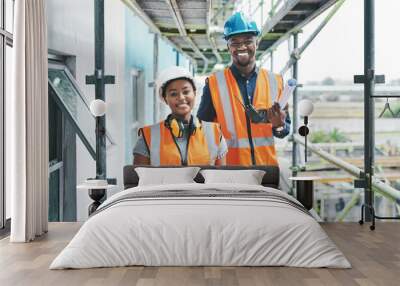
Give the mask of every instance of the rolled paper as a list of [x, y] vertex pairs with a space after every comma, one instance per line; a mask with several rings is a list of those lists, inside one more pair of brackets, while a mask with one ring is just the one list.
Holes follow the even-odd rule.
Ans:
[[295, 88], [296, 88], [297, 81], [294, 79], [289, 79], [286, 83], [284, 87], [282, 96], [278, 103], [279, 103], [281, 109], [283, 109], [286, 105]]

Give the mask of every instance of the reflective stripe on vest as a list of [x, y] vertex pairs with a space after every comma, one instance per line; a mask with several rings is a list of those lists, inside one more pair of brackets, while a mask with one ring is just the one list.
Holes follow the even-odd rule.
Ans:
[[274, 102], [275, 100], [278, 96], [278, 85], [275, 74], [268, 72], [267, 71], [269, 85], [271, 101]]
[[[238, 148], [250, 148], [250, 144], [248, 138], [240, 138], [242, 139], [232, 140], [226, 140], [227, 144], [229, 147]], [[269, 137], [264, 138], [260, 137], [255, 137], [257, 138], [253, 138], [253, 145], [256, 147], [269, 146], [273, 146], [274, 144], [274, 139]]]
[[203, 121], [201, 125], [206, 138], [208, 147], [212, 161], [216, 159], [218, 155], [219, 139], [220, 138], [216, 138], [219, 134], [220, 133], [216, 123], [209, 122], [205, 122]]
[[151, 137], [151, 142], [149, 147], [150, 149], [150, 153], [151, 165], [158, 166], [160, 165], [161, 151], [160, 144], [161, 146], [161, 138], [160, 133], [161, 135], [160, 128], [160, 124], [155, 124], [150, 127]]
[[[251, 150], [246, 123], [246, 117], [243, 105], [243, 101], [239, 88], [233, 75], [229, 68], [218, 72], [209, 77], [209, 86], [213, 103], [217, 116], [217, 121], [221, 124], [221, 128], [224, 136], [227, 140], [229, 150], [227, 156], [227, 163], [237, 165], [251, 165], [251, 158], [246, 158], [251, 155]], [[254, 150], [257, 165], [277, 165], [276, 154], [271, 124], [263, 123], [257, 124], [251, 123], [251, 131]], [[283, 82], [280, 76], [270, 73], [261, 68], [258, 74], [254, 95], [253, 104], [256, 109], [267, 109], [271, 107], [274, 101], [279, 98], [283, 87]]]
[[[234, 140], [237, 138], [236, 133], [233, 113], [231, 104], [230, 99], [228, 96], [222, 96], [220, 98], [224, 112], [225, 121], [226, 123], [227, 129], [229, 132], [229, 137], [228, 134], [224, 134], [225, 138]], [[224, 73], [224, 71], [220, 71], [216, 73], [217, 82], [219, 89], [220, 94], [229, 94]]]
[[[148, 145], [150, 153], [150, 164], [154, 166], [167, 165], [182, 165], [182, 160], [178, 146], [175, 144], [173, 136], [168, 128], [165, 126], [164, 121], [150, 126], [142, 127], [142, 133], [145, 140]], [[195, 133], [189, 137], [189, 145], [187, 151], [187, 165], [208, 165], [213, 164], [218, 152], [220, 130], [217, 123], [203, 122], [201, 128], [197, 128]]]

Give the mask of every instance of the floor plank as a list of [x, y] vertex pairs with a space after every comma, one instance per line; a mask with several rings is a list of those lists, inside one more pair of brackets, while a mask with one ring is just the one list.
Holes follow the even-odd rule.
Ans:
[[0, 285], [4, 286], [31, 285], [64, 285], [68, 286], [77, 285], [125, 285], [148, 286], [179, 286], [183, 285], [204, 286], [243, 286], [294, 285], [315, 286], [319, 285], [382, 286], [400, 285], [398, 275], [400, 271], [400, 223], [390, 222], [379, 222], [375, 231], [370, 231], [367, 225], [360, 226], [355, 223], [326, 223], [321, 225], [329, 236], [343, 252], [352, 264], [353, 269], [315, 269], [280, 267], [128, 267], [75, 270], [65, 270], [49, 271], [48, 267], [57, 254], [62, 250], [82, 225], [78, 223], [49, 223], [49, 233], [28, 244], [18, 243], [10, 244], [8, 238], [0, 240]]

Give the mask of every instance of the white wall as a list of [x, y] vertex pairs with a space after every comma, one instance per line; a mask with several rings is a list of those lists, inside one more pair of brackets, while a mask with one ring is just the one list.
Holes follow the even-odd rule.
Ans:
[[[116, 76], [116, 84], [106, 86], [106, 100], [107, 104], [106, 125], [107, 130], [117, 145], [107, 150], [107, 178], [117, 178], [118, 189], [122, 189], [122, 172], [124, 160], [124, 112], [124, 86], [124, 68], [125, 64], [124, 51], [125, 47], [124, 20], [125, 7], [122, 1], [105, 1], [105, 74]], [[95, 98], [94, 85], [85, 85], [85, 76], [93, 74], [94, 70], [94, 6], [93, 1], [71, 0], [48, 0], [47, 4], [49, 49], [76, 56], [76, 79], [81, 89], [89, 101]], [[81, 183], [87, 178], [96, 176], [95, 163], [78, 137], [77, 140], [77, 184]], [[81, 221], [87, 218], [87, 206], [92, 202], [88, 195], [87, 191], [79, 190], [77, 194], [77, 220]]]
[[[122, 178], [123, 167], [125, 163], [132, 164], [132, 150], [135, 143], [132, 125], [131, 111], [132, 105], [132, 94], [131, 73], [132, 69], [140, 70], [142, 79], [139, 97], [139, 125], [141, 126], [153, 123], [154, 102], [153, 87], [148, 86], [153, 80], [153, 50], [154, 36], [144, 22], [130, 10], [119, 0], [105, 0], [105, 73], [116, 77], [116, 85], [106, 85], [106, 101], [107, 105], [106, 128], [117, 145], [107, 150], [107, 172], [108, 178], [117, 178], [118, 187], [108, 192], [108, 196], [123, 189]], [[90, 102], [94, 98], [94, 85], [85, 85], [85, 75], [92, 75], [94, 71], [94, 5], [93, 0], [48, 0], [47, 4], [48, 14], [48, 27], [49, 49], [76, 57], [76, 79], [81, 89]], [[95, 163], [78, 137], [77, 142], [77, 184], [82, 183], [85, 179], [95, 176]], [[159, 44], [159, 69], [174, 65], [176, 54], [171, 46], [160, 39]], [[92, 202], [88, 195], [86, 190], [77, 192], [77, 220], [83, 220], [87, 218], [87, 206]], [[187, 67], [189, 64], [188, 59], [180, 55], [180, 65]], [[162, 119], [169, 113], [169, 109], [164, 105], [161, 111]]]

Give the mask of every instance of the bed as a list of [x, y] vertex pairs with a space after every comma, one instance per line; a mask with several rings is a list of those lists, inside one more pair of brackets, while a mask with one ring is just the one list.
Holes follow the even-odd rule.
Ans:
[[[254, 167], [266, 171], [261, 181], [262, 185], [229, 183], [205, 183], [202, 175], [198, 173], [193, 183], [138, 185], [139, 177], [133, 166], [125, 166], [124, 171], [124, 190], [107, 199], [85, 223], [73, 239], [50, 265], [50, 269], [109, 267], [136, 265], [153, 266], [276, 266], [350, 268], [350, 263], [309, 213], [297, 200], [277, 189], [279, 181], [279, 169], [275, 167]], [[221, 167], [225, 169], [244, 169], [237, 167]], [[215, 169], [220, 167], [202, 167], [202, 169]]]

